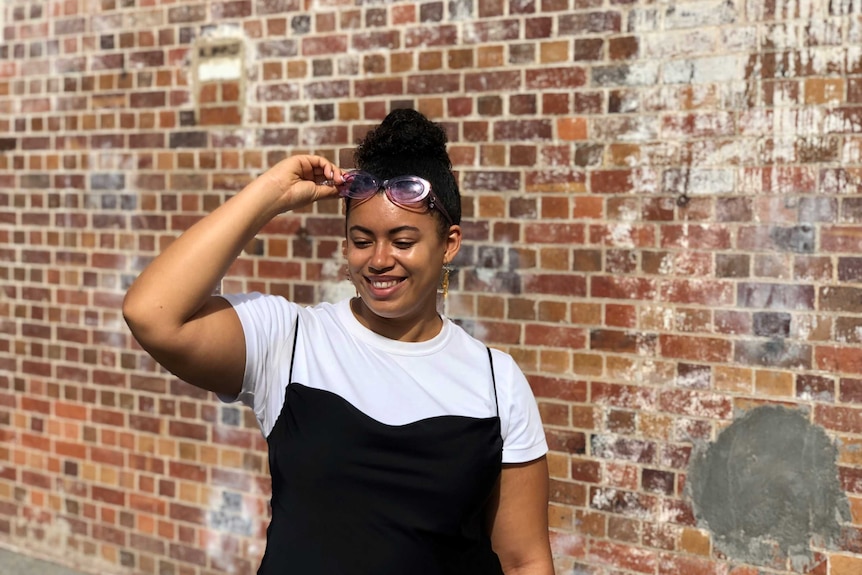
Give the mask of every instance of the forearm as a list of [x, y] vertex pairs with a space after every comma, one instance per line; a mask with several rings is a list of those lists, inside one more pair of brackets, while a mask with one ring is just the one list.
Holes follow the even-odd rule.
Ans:
[[495, 502], [491, 508], [491, 540], [506, 575], [555, 575], [548, 531], [548, 471], [546, 458], [542, 457], [534, 461], [520, 464], [508, 464], [503, 466]]
[[128, 291], [123, 306], [123, 313], [136, 337], [154, 326], [164, 330], [177, 329], [199, 310], [217, 283], [247, 243], [277, 212], [277, 199], [281, 192], [266, 178], [259, 178], [238, 194], [184, 232], [140, 274]]

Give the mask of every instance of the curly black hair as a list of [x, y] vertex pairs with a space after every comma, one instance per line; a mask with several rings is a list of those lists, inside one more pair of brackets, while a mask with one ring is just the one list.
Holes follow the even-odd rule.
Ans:
[[[453, 224], [459, 224], [461, 219], [461, 197], [446, 148], [448, 140], [445, 130], [439, 125], [429, 120], [421, 113], [412, 109], [395, 109], [375, 128], [368, 132], [355, 150], [354, 161], [356, 168], [367, 172], [382, 180], [405, 175], [413, 175], [426, 179], [450, 216]], [[440, 224], [448, 229], [445, 219], [438, 213]]]

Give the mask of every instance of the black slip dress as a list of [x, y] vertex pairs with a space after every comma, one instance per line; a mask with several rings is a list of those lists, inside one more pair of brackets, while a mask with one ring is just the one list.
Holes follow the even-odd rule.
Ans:
[[336, 394], [292, 382], [292, 358], [290, 378], [282, 411], [267, 440], [272, 484], [272, 519], [267, 532], [267, 547], [257, 575], [500, 575], [504, 574], [484, 528], [484, 510], [501, 471], [502, 441], [498, 406], [496, 416], [485, 418], [444, 415], [393, 427], [373, 419]]

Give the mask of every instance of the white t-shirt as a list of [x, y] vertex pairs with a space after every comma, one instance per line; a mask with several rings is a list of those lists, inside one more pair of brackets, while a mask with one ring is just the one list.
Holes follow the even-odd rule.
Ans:
[[[335, 304], [324, 303], [311, 307], [300, 306], [279, 296], [252, 293], [222, 296], [233, 306], [241, 321], [246, 343], [246, 363], [242, 390], [236, 399], [253, 408], [264, 436], [268, 436], [281, 413], [292, 367], [292, 382], [336, 394], [373, 419], [388, 425], [401, 425], [436, 416], [453, 415], [480, 418], [492, 417], [499, 412], [503, 442], [503, 463], [521, 463], [533, 460], [547, 453], [547, 445], [535, 399], [525, 377], [511, 356], [498, 350], [492, 350], [494, 379], [486, 346], [445, 317], [441, 332], [430, 340], [422, 342], [403, 342], [383, 337], [367, 329], [354, 317], [347, 299]], [[298, 316], [298, 339], [294, 352], [294, 331]]]

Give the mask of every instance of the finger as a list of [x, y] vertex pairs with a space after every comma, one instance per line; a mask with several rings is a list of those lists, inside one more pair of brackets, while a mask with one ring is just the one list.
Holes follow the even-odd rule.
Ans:
[[324, 179], [318, 184], [333, 187], [344, 182], [344, 172], [338, 167], [333, 164], [330, 164], [324, 171]]

